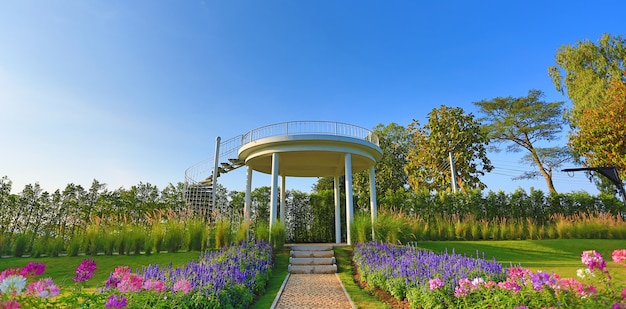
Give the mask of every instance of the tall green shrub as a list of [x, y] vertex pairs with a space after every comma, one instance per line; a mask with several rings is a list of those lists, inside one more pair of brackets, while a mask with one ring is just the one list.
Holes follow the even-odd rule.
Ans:
[[189, 250], [200, 251], [204, 249], [204, 241], [206, 238], [207, 233], [207, 229], [204, 221], [200, 219], [195, 218], [187, 220], [187, 230], [188, 246]]
[[279, 220], [277, 220], [273, 225], [270, 232], [271, 234], [270, 240], [272, 245], [275, 250], [281, 250], [284, 246], [286, 239], [287, 235], [286, 234], [286, 228], [284, 224], [284, 223]]
[[177, 252], [181, 249], [183, 242], [185, 234], [185, 229], [183, 223], [175, 219], [171, 219], [167, 221], [165, 234], [164, 237], [164, 245], [166, 249], [167, 249], [169, 253], [173, 253]]
[[225, 219], [219, 219], [215, 224], [215, 249], [219, 249], [230, 244], [232, 237], [232, 233], [231, 224], [229, 220]]

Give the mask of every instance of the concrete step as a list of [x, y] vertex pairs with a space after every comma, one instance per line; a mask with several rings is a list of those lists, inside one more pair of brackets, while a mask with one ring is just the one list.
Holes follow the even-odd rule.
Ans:
[[290, 256], [296, 258], [323, 258], [334, 257], [334, 253], [332, 250], [324, 251], [293, 251], [293, 249], [290, 253]]
[[288, 271], [293, 274], [328, 274], [337, 272], [337, 265], [289, 265]]
[[295, 246], [292, 246], [291, 249], [293, 251], [324, 251], [333, 250], [333, 246], [331, 245], [299, 245]]
[[334, 257], [314, 258], [297, 258], [291, 257], [290, 260], [290, 264], [293, 265], [332, 265], [336, 263], [336, 261]]

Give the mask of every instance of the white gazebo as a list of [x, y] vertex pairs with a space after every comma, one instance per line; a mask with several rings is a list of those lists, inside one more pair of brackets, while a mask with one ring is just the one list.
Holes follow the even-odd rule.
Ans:
[[[347, 243], [351, 244], [350, 226], [353, 220], [353, 193], [352, 174], [369, 169], [370, 189], [370, 202], [372, 223], [376, 216], [375, 164], [382, 156], [378, 138], [371, 130], [344, 123], [321, 121], [294, 121], [269, 125], [255, 129], [225, 142], [226, 148], [220, 151], [220, 138], [217, 139], [216, 154], [212, 174], [202, 181], [195, 181], [193, 173], [197, 174], [197, 168], [192, 167], [186, 171], [187, 188], [193, 187], [199, 192], [206, 192], [196, 188], [212, 186], [219, 175], [245, 165], [247, 170], [244, 215], [247, 221], [250, 217], [252, 172], [255, 171], [271, 175], [270, 230], [277, 219], [278, 207], [280, 202], [280, 221], [285, 223], [285, 190], [287, 177], [334, 177], [335, 221], [336, 243], [341, 243], [341, 235], [339, 177], [345, 174]], [[187, 200], [197, 201], [203, 199], [191, 196], [188, 192]], [[282, 191], [278, 195], [278, 187]]]

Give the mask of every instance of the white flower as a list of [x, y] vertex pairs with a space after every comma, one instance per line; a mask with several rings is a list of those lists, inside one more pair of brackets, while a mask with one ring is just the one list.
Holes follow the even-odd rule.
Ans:
[[578, 269], [576, 273], [577, 273], [577, 276], [583, 279], [587, 277], [595, 277], [595, 274], [588, 268], [584, 268], [586, 269]]
[[20, 275], [10, 275], [5, 278], [0, 284], [0, 291], [4, 294], [11, 294], [16, 293], [14, 294], [20, 295], [24, 289], [26, 285], [26, 278]]

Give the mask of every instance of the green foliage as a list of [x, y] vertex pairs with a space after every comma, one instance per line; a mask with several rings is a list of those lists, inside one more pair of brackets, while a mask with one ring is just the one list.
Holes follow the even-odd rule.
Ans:
[[[382, 158], [376, 161], [375, 169], [376, 189], [377, 194], [381, 194], [389, 191], [394, 191], [408, 186], [408, 176], [404, 169], [407, 162], [407, 156], [409, 149], [414, 148], [411, 137], [405, 127], [392, 122], [387, 125], [379, 124], [371, 131], [379, 137], [379, 145], [382, 151]], [[370, 170], [366, 170], [353, 175], [353, 189], [357, 205], [361, 207], [369, 205], [370, 191]]]
[[215, 224], [214, 230], [215, 240], [215, 249], [219, 249], [230, 244], [232, 237], [232, 227], [230, 221], [225, 219], [219, 219]]
[[187, 220], [187, 225], [188, 249], [195, 251], [200, 251], [204, 249], [204, 241], [207, 236], [207, 230], [205, 222], [203, 220], [196, 218], [191, 219]]
[[77, 257], [81, 247], [81, 242], [80, 235], [74, 235], [74, 236], [71, 240], [68, 247], [68, 253], [67, 251], [68, 256], [73, 257]]
[[351, 234], [353, 242], [359, 243], [363, 243], [368, 242], [372, 240], [372, 228], [371, 217], [370, 213], [364, 212], [357, 212], [355, 215], [354, 220], [351, 225]]
[[330, 190], [326, 190], [316, 193], [312, 193], [310, 198], [312, 218], [312, 225], [310, 228], [310, 241], [315, 242], [325, 242], [334, 240], [335, 236], [335, 215], [334, 196], [334, 192]]
[[271, 233], [270, 237], [271, 243], [274, 249], [277, 250], [281, 250], [284, 246], [286, 239], [286, 229], [284, 223], [283, 223], [279, 220], [278, 220], [272, 225], [270, 233]]
[[569, 44], [561, 46], [557, 51], [555, 58], [555, 66], [549, 67], [549, 73], [558, 91], [566, 93], [573, 103], [572, 112], [568, 115], [571, 122], [576, 126], [578, 118], [586, 109], [599, 107], [602, 101], [606, 100], [610, 82], [622, 79], [624, 75], [624, 67], [626, 60], [626, 41], [621, 35], [615, 36], [608, 34], [603, 34], [596, 44], [587, 39], [578, 41], [573, 45]]
[[240, 223], [238, 229], [237, 227], [236, 233], [234, 239], [235, 242], [247, 241], [248, 239], [248, 235], [250, 228], [250, 222], [246, 221]]
[[462, 108], [456, 107], [443, 106], [433, 109], [428, 115], [428, 122], [422, 127], [417, 119], [409, 125], [409, 134], [415, 147], [410, 149], [407, 158], [405, 168], [411, 188], [416, 192], [424, 190], [442, 192], [451, 191], [451, 183], [449, 159], [450, 152], [454, 155], [455, 168], [456, 173], [455, 177], [457, 185], [465, 191], [475, 188], [485, 188], [484, 184], [480, 181], [479, 177], [492, 170], [493, 166], [486, 155], [486, 147], [489, 141], [486, 134], [481, 128], [480, 124], [472, 114], [465, 114]]
[[564, 122], [562, 115], [562, 109], [564, 102], [543, 102], [544, 95], [542, 91], [533, 89], [528, 92], [528, 96], [516, 98], [512, 97], [497, 97], [491, 100], [484, 100], [474, 103], [483, 115], [484, 129], [490, 139], [498, 143], [508, 143], [507, 151], [516, 152], [522, 149], [528, 151], [528, 155], [524, 160], [535, 165], [539, 172], [529, 172], [522, 174], [519, 178], [534, 178], [538, 175], [543, 176], [550, 192], [556, 192], [552, 180], [552, 172], [564, 162], [570, 160], [571, 156], [567, 147], [539, 148], [536, 142], [556, 140], [561, 132]]
[[164, 237], [164, 245], [168, 252], [173, 253], [178, 252], [182, 247], [184, 239], [185, 231], [184, 223], [176, 220], [169, 220], [166, 225], [166, 229]]
[[[576, 130], [570, 136], [570, 143], [574, 151], [578, 154], [584, 157], [584, 163], [588, 166], [595, 167], [610, 166], [614, 166], [623, 172], [626, 168], [626, 82], [622, 81], [612, 81], [607, 92], [607, 98], [600, 101], [597, 107], [585, 109], [583, 113], [578, 117]], [[626, 176], [623, 174], [622, 179]]]
[[22, 256], [26, 253], [27, 249], [29, 243], [30, 235], [24, 234], [20, 234], [15, 237], [15, 238], [13, 242], [14, 247], [13, 250], [13, 255], [17, 257], [21, 257]]
[[254, 228], [255, 236], [256, 240], [269, 240], [270, 234], [269, 227], [269, 223], [264, 222], [260, 222], [260, 223], [255, 224], [255, 230]]

